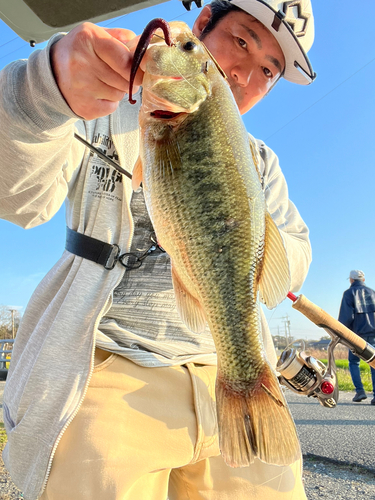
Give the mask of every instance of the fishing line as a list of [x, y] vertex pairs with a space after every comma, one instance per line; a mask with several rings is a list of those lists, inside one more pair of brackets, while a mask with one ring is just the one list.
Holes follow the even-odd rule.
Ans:
[[295, 117], [280, 128], [272, 134], [265, 139], [266, 141], [275, 135], [280, 131], [286, 127], [295, 120], [322, 100], [341, 86], [366, 67], [375, 61], [375, 58], [371, 60], [352, 74], [324, 95]]
[[195, 11], [196, 10], [198, 10], [198, 7], [196, 7], [194, 8], [189, 11], [187, 11], [178, 16], [177, 16], [173, 18], [168, 21], [169, 22], [182, 17], [186, 15]]
[[[192, 9], [189, 11], [184, 12], [181, 14], [180, 15], [168, 20], [168, 22], [170, 22], [176, 19], [184, 16], [199, 9], [196, 7]], [[105, 27], [109, 26], [109, 25], [119, 21], [121, 19], [129, 15], [131, 13], [128, 13], [115, 19], [106, 25], [105, 26]], [[158, 36], [157, 34], [156, 36]]]
[[165, 38], [155, 33], [152, 35], [155, 36], [163, 40], [164, 42], [165, 40]]
[[15, 40], [19, 38], [20, 37], [16, 37], [6, 42], [1, 45], [0, 44], [0, 48], [8, 44], [9, 43], [10, 43]]
[[[26, 48], [29, 44], [26, 43], [24, 44], [18, 48], [0, 57], [0, 60], [12, 54], [21, 49]], [[8, 41], [1, 45], [0, 44], [0, 48], [13, 41], [21, 37], [16, 37], [11, 40]], [[107, 27], [108, 26], [114, 22], [116, 22], [116, 20], [108, 24], [103, 26], [103, 27]], [[119, 19], [123, 18], [124, 17], [129, 14], [125, 14], [125, 15], [118, 18]], [[38, 49], [36, 48], [36, 50], [40, 50]]]
[[[186, 79], [185, 77], [179, 70], [174, 63], [172, 59], [173, 53], [172, 55], [172, 51], [169, 51], [170, 61], [172, 66], [176, 69], [177, 73], [181, 76], [183, 80], [187, 82], [195, 91], [199, 92], [199, 89], [197, 88]], [[189, 104], [189, 101], [181, 95], [180, 95], [187, 104]]]
[[[20, 48], [24, 48], [29, 45], [26, 42], [25, 44], [18, 48], [0, 57], [0, 60], [12, 54], [18, 50], [22, 49]], [[191, 9], [191, 11], [182, 13], [182, 14], [173, 18], [168, 21], [169, 22], [184, 16], [199, 9], [196, 6], [196, 8]], [[103, 27], [107, 27], [112, 24], [129, 15], [129, 13], [116, 18], [107, 24], [103, 25]], [[16, 40], [21, 37], [16, 37], [0, 45], [0, 48]]]
[[[324, 95], [303, 111], [287, 123], [272, 134], [266, 138], [266, 141], [275, 135], [315, 105], [337, 89], [365, 68], [375, 61], [375, 58], [373, 58], [343, 81]], [[266, 200], [267, 206], [272, 218], [276, 222], [278, 219], [282, 224], [283, 220], [282, 213], [279, 204], [276, 211], [277, 212], [273, 211], [272, 205], [276, 204], [276, 200], [273, 200], [272, 204], [269, 204], [266, 195]], [[268, 182], [265, 186], [264, 190], [267, 195], [271, 194], [271, 190]], [[277, 213], [276, 217], [273, 215]], [[271, 321], [272, 315], [270, 319]]]
[[21, 49], [22, 49], [29, 45], [26, 42], [25, 44], [14, 50], [10, 52], [9, 52], [3, 56], [0, 57], [0, 60], [8, 56]]
[[125, 14], [119, 17], [117, 17], [113, 20], [107, 24], [103, 25], [103, 27], [106, 27], [114, 23], [119, 21], [119, 20], [124, 18], [125, 17], [129, 15], [130, 14]]

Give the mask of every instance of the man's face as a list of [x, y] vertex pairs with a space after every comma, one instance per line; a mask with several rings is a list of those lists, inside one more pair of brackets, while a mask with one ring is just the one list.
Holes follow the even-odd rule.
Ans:
[[[285, 66], [285, 61], [283, 53], [277, 41], [265, 26], [244, 11], [233, 11], [222, 18], [211, 32], [204, 37], [203, 41], [222, 68], [226, 75], [241, 114], [245, 113], [261, 100], [280, 76]], [[199, 37], [210, 17], [210, 7], [206, 6], [202, 11], [194, 24], [193, 31], [195, 35]]]

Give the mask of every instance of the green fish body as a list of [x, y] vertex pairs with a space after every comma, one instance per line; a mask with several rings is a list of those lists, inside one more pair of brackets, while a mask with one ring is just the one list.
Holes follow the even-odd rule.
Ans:
[[142, 109], [140, 116], [141, 138], [141, 155], [134, 171], [134, 188], [142, 181], [147, 205], [160, 245], [169, 253], [172, 264], [172, 275], [177, 307], [182, 319], [191, 330], [199, 332], [208, 324], [217, 349], [218, 367], [216, 398], [221, 453], [230, 467], [245, 466], [253, 462], [256, 457], [268, 463], [280, 465], [290, 464], [299, 458], [300, 449], [295, 427], [275, 374], [266, 360], [263, 347], [259, 312], [258, 291], [268, 307], [274, 307], [286, 297], [290, 283], [288, 263], [282, 239], [268, 212], [253, 150], [231, 91], [222, 74], [203, 45], [184, 23], [171, 23], [175, 44], [169, 47], [154, 38], [146, 54]]

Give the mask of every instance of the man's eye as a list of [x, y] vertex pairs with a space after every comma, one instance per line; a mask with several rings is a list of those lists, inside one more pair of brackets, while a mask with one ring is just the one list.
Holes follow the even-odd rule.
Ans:
[[272, 72], [267, 68], [265, 67], [263, 67], [263, 71], [266, 77], [268, 78], [272, 78], [273, 76]]
[[247, 46], [247, 45], [246, 41], [241, 38], [238, 38], [238, 42], [241, 47], [246, 48]]

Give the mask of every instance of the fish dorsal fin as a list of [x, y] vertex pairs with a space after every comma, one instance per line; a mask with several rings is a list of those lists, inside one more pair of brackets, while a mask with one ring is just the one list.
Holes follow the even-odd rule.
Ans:
[[260, 297], [269, 309], [276, 307], [281, 301], [285, 299], [290, 288], [290, 274], [288, 260], [285, 247], [280, 233], [275, 223], [272, 219], [270, 214], [266, 211], [266, 229], [265, 246], [263, 262], [259, 284]]
[[135, 191], [139, 188], [142, 182], [143, 178], [143, 171], [142, 162], [140, 156], [139, 156], [134, 166], [132, 174], [132, 189]]
[[172, 279], [176, 302], [177, 309], [182, 320], [191, 331], [195, 333], [202, 333], [206, 326], [206, 320], [204, 312], [200, 304], [191, 294], [186, 288], [175, 271], [172, 264]]

